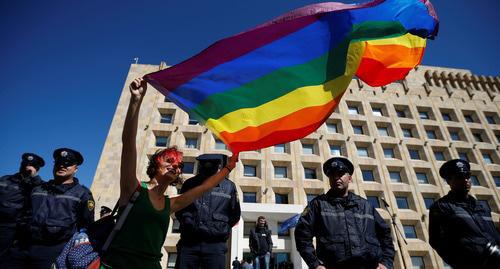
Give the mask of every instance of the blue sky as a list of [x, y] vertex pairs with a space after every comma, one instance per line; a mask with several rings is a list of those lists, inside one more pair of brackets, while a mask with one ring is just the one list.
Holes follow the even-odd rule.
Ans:
[[[135, 57], [139, 57], [139, 63], [154, 64], [165, 61], [171, 66], [193, 55], [219, 39], [241, 32], [295, 8], [320, 1], [297, 0], [207, 1], [112, 1], [108, 0], [70, 1], [16, 1], [0, 0], [0, 106], [0, 176], [17, 172], [22, 152], [34, 152], [44, 157], [47, 163], [40, 173], [44, 179], [52, 178], [52, 151], [59, 147], [70, 147], [80, 151], [85, 156], [85, 163], [79, 168], [78, 176], [85, 185], [90, 186], [129, 66]], [[441, 20], [440, 31], [437, 40], [429, 42], [423, 64], [470, 69], [476, 74], [499, 75], [500, 18], [496, 13], [500, 8], [500, 1], [480, 0], [434, 0], [433, 3]], [[351, 3], [356, 1], [341, 1]]]

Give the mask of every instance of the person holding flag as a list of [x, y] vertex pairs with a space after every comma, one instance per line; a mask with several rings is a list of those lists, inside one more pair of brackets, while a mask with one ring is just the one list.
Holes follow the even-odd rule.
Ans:
[[123, 129], [122, 138], [123, 146], [122, 150], [120, 174], [120, 194], [119, 205], [122, 209], [128, 202], [131, 196], [138, 190], [139, 194], [122, 227], [112, 242], [104, 257], [101, 257], [101, 268], [115, 268], [126, 269], [131, 268], [160, 269], [161, 251], [167, 232], [170, 218], [170, 214], [174, 213], [184, 208], [225, 179], [235, 166], [238, 159], [234, 154], [224, 168], [208, 178], [201, 184], [178, 196], [170, 198], [164, 194], [168, 186], [178, 181], [183, 165], [183, 154], [176, 147], [172, 147], [160, 150], [151, 156], [147, 171], [150, 180], [148, 183], [140, 182], [136, 175], [137, 169], [137, 160], [136, 139], [140, 106], [147, 90], [147, 83], [141, 78], [137, 78], [130, 85], [131, 96]]

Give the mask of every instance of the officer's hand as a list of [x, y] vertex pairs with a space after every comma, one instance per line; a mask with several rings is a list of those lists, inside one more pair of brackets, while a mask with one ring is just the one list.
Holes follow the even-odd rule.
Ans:
[[379, 263], [377, 267], [377, 269], [386, 269], [388, 268], [384, 265], [380, 263]]
[[316, 266], [316, 269], [325, 269], [327, 268], [321, 265], [320, 264], [317, 268]]
[[146, 81], [143, 80], [143, 78], [137, 78], [130, 84], [129, 88], [131, 93], [132, 98], [134, 101], [138, 101], [142, 99], [143, 98], [145, 94], [147, 89], [147, 85]]
[[229, 160], [229, 161], [226, 166], [229, 170], [231, 170], [235, 168], [236, 164], [238, 161], [238, 155], [240, 154], [233, 154]]

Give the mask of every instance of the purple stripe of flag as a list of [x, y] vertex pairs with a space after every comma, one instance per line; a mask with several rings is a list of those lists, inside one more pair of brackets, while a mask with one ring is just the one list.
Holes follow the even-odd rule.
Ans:
[[370, 2], [359, 5], [346, 4], [340, 3], [321, 3], [311, 5], [291, 11], [271, 21], [258, 26], [250, 30], [219, 41], [215, 43], [195, 56], [168, 69], [149, 74], [144, 78], [149, 82], [160, 86], [165, 90], [164, 95], [182, 85], [198, 75], [211, 69], [216, 66], [228, 61], [230, 61], [258, 48], [272, 42], [309, 25], [315, 22], [323, 13], [338, 10], [346, 10], [362, 8], [373, 6], [385, 0], [375, 0]]

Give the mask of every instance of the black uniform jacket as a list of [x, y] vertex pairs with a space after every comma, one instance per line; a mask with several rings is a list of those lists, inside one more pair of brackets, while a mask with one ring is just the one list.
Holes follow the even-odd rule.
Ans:
[[74, 182], [70, 184], [54, 184], [53, 180], [34, 188], [31, 194], [31, 199], [33, 210], [33, 217], [31, 225], [31, 234], [33, 242], [38, 242], [46, 244], [57, 244], [68, 240], [79, 228], [85, 228], [94, 221], [94, 208], [95, 204], [90, 190], [84, 186], [79, 184], [75, 177]]
[[[304, 260], [310, 268], [315, 268], [322, 263], [325, 267], [345, 268], [376, 268], [378, 263], [382, 263], [388, 268], [393, 268], [394, 248], [390, 228], [368, 201], [357, 195], [350, 192], [346, 198], [334, 198], [331, 190], [326, 194], [320, 195], [311, 201], [304, 211], [295, 229], [295, 237], [297, 249]], [[315, 236], [317, 249], [315, 251], [312, 240]]]
[[29, 197], [31, 192], [34, 187], [39, 186], [43, 182], [39, 176], [29, 177], [24, 177], [19, 173], [15, 173], [17, 174], [4, 176], [0, 178], [0, 225], [5, 226], [10, 226], [14, 227], [27, 220], [21, 219], [29, 214]]
[[[181, 242], [185, 243], [208, 242], [225, 242], [229, 238], [232, 227], [239, 221], [241, 214], [241, 210], [238, 198], [235, 183], [225, 178], [223, 181], [185, 208], [175, 213], [180, 223]], [[207, 177], [203, 175], [196, 175], [185, 182], [181, 189], [181, 194], [201, 184]]]
[[436, 250], [443, 260], [454, 268], [482, 268], [481, 264], [484, 259], [483, 253], [488, 242], [494, 243], [500, 246], [500, 236], [494, 225], [490, 212], [479, 204], [471, 195], [466, 198], [460, 198], [450, 191], [449, 193], [434, 203], [430, 206], [429, 229], [429, 237], [430, 245]]

